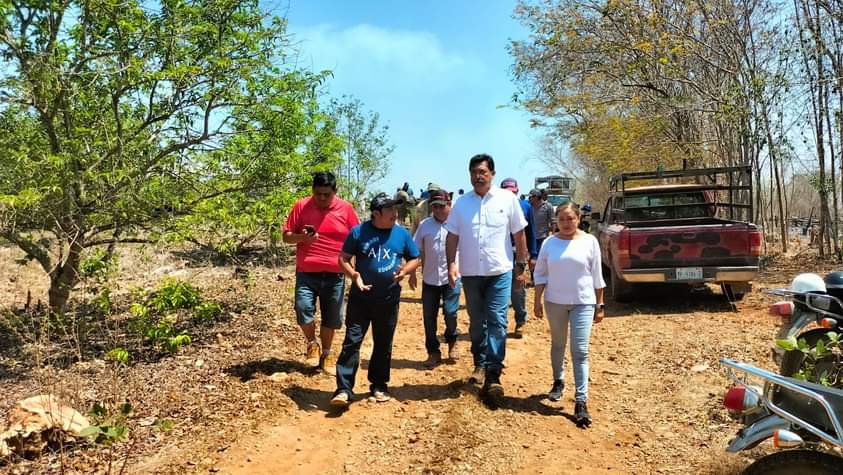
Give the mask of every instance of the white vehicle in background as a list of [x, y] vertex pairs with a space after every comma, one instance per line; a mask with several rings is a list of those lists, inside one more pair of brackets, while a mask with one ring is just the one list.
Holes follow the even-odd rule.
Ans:
[[567, 202], [572, 200], [575, 190], [574, 185], [575, 179], [559, 175], [550, 175], [546, 176], [536, 177], [534, 183], [534, 187], [540, 190], [546, 191], [547, 195], [547, 201], [552, 205], [555, 213], [556, 207]]

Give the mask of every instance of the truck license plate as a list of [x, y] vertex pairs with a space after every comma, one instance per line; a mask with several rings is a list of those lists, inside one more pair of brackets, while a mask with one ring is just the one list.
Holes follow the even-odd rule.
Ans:
[[692, 267], [690, 268], [679, 268], [675, 269], [676, 275], [676, 280], [699, 280], [703, 279], [703, 272], [701, 267]]

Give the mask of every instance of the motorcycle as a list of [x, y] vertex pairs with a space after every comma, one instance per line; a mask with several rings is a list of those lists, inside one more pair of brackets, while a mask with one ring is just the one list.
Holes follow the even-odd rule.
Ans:
[[[793, 339], [797, 341], [804, 339], [807, 345], [812, 347], [830, 331], [840, 332], [843, 328], [843, 272], [830, 272], [824, 280], [815, 274], [801, 274], [794, 278], [789, 289], [766, 289], [765, 293], [788, 298], [788, 300], [777, 302], [770, 307], [769, 313], [781, 317], [782, 323], [776, 338], [783, 340]], [[772, 356], [774, 361], [780, 365], [780, 374], [790, 376], [799, 371], [803, 358], [801, 351], [788, 351], [774, 343]]]
[[750, 475], [804, 474], [827, 475], [843, 473], [843, 390], [779, 375], [748, 364], [724, 358], [719, 361], [727, 368], [727, 373], [735, 384], [727, 391], [723, 402], [732, 414], [743, 419], [745, 426], [729, 444], [727, 451], [736, 452], [752, 448], [768, 439], [772, 439], [774, 447], [787, 450], [766, 455], [749, 466], [744, 473]]

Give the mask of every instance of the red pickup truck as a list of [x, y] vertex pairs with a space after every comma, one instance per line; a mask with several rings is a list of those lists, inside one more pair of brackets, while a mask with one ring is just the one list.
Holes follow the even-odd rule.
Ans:
[[[681, 284], [718, 283], [730, 300], [740, 300], [751, 288], [751, 282], [757, 275], [762, 242], [762, 232], [748, 220], [752, 217], [752, 195], [751, 172], [749, 167], [722, 168], [634, 173], [623, 174], [612, 179], [610, 197], [602, 215], [595, 213], [591, 219], [598, 221], [597, 230], [604, 265], [611, 281], [609, 290], [616, 301], [627, 301], [634, 297], [634, 284], [656, 282]], [[661, 184], [628, 188], [626, 184], [633, 180], [662, 181], [684, 179], [695, 179], [695, 183]], [[705, 180], [711, 183], [698, 183]]]

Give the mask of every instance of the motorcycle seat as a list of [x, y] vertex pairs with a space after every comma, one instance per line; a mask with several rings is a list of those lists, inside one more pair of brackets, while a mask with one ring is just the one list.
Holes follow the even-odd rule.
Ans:
[[[809, 423], [831, 434], [835, 434], [834, 426], [828, 413], [818, 401], [807, 396], [781, 386], [776, 386], [771, 398], [772, 402], [780, 408]], [[814, 392], [820, 395], [828, 402], [832, 409], [834, 417], [843, 424], [843, 390], [791, 378], [785, 378], [790, 381]], [[843, 434], [836, 434], [839, 439]]]

